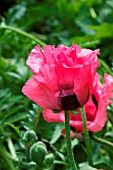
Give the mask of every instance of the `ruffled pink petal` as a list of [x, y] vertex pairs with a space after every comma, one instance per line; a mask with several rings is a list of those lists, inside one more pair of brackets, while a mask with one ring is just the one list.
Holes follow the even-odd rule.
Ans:
[[89, 91], [89, 86], [87, 84], [84, 86], [79, 86], [77, 90], [74, 90], [74, 91], [77, 96], [77, 98], [81, 106], [82, 106], [88, 101], [89, 97], [90, 89]]
[[45, 108], [47, 108], [57, 110], [61, 110], [61, 108], [57, 102], [58, 102], [57, 98], [54, 94], [54, 93], [46, 84], [40, 83], [39, 84], [39, 79], [38, 75], [34, 75], [31, 79], [28, 80], [22, 89], [22, 91], [24, 94], [25, 95], [39, 105]]
[[76, 67], [74, 66], [78, 64], [77, 57], [76, 53], [82, 50], [81, 49], [81, 48], [75, 44], [72, 45], [72, 46], [68, 48], [64, 46], [60, 45], [59, 44], [57, 51], [58, 49], [57, 56], [58, 62], [60, 62], [60, 64], [65, 66], [68, 67]]
[[70, 120], [70, 126], [74, 127], [75, 129], [81, 132], [83, 132], [83, 130], [82, 121], [77, 120], [73, 121], [75, 120]]
[[68, 82], [71, 82], [69, 83], [76, 81], [76, 84], [74, 84], [74, 88], [76, 88], [77, 89], [81, 82], [81, 80], [79, 76], [79, 70], [81, 69], [75, 68], [67, 68], [62, 66], [58, 66], [57, 69], [58, 81], [58, 85], [60, 85], [64, 84]]
[[51, 65], [56, 63], [55, 53], [56, 49], [55, 46], [46, 45], [44, 48], [44, 54], [46, 62], [46, 64]]
[[104, 84], [102, 85], [100, 81], [98, 80], [100, 80], [100, 76], [97, 74], [96, 73], [95, 79], [93, 85], [93, 86], [97, 91], [99, 95], [103, 98], [106, 104], [106, 106], [107, 106], [113, 102], [109, 99], [112, 98], [113, 98], [113, 77], [107, 74], [104, 75]]
[[98, 104], [98, 108], [94, 121], [90, 122], [88, 126], [88, 130], [93, 132], [97, 132], [101, 130], [103, 130], [101, 129], [105, 126], [106, 118], [107, 118], [106, 111], [106, 107], [105, 103], [101, 98]]
[[103, 87], [101, 82], [100, 81], [100, 75], [97, 73], [96, 73], [93, 84], [93, 86], [101, 96], [102, 89]]
[[42, 50], [39, 45], [36, 45], [34, 49], [31, 51], [29, 56], [26, 62], [27, 66], [31, 69], [34, 74], [38, 73], [40, 68], [44, 63], [45, 62], [44, 59], [45, 61], [44, 57], [45, 58]]
[[64, 112], [63, 111], [59, 113], [53, 113], [52, 110], [46, 109], [44, 109], [43, 114], [44, 119], [48, 122], [64, 122]]
[[76, 53], [80, 53], [81, 51], [81, 47], [73, 43], [71, 49], [72, 51], [73, 49], [76, 50]]
[[105, 74], [104, 77], [104, 85], [102, 91], [102, 95], [104, 100], [107, 106], [108, 105], [112, 103], [113, 102], [109, 99], [113, 98], [113, 77], [107, 74]]
[[[90, 65], [86, 65], [88, 66], [84, 66], [83, 68], [79, 69], [78, 74], [74, 80], [73, 78], [74, 84], [74, 91], [77, 96], [79, 102], [82, 107], [86, 102], [87, 102], [89, 98], [90, 89], [91, 83], [92, 85], [93, 78], [91, 74], [91, 69]], [[82, 79], [81, 77], [82, 74]]]
[[[107, 115], [106, 114], [106, 108], [105, 103], [101, 98], [100, 102], [99, 100], [98, 109], [95, 116], [95, 119], [91, 121], [90, 119], [89, 121], [87, 117], [87, 124], [88, 130], [93, 132], [97, 132], [101, 130], [102, 130], [102, 129], [105, 125]], [[83, 127], [82, 122], [81, 120], [74, 119], [76, 120], [70, 120], [70, 125], [74, 127], [75, 127], [75, 129], [79, 131], [83, 131]], [[89, 111], [90, 113], [90, 110]]]
[[[73, 92], [76, 94], [80, 104], [82, 105], [86, 103], [88, 99], [89, 95], [90, 85], [92, 78], [90, 75], [89, 71], [87, 70], [90, 70], [90, 65], [89, 68], [84, 68], [86, 67], [80, 68], [66, 68], [62, 66], [58, 66], [57, 68], [58, 68], [57, 72], [58, 80], [58, 85], [60, 86], [64, 84], [68, 83], [73, 85]], [[82, 77], [81, 79], [81, 75], [82, 73]]]
[[58, 63], [61, 65], [68, 67], [73, 67], [75, 65], [75, 61], [74, 63], [73, 60], [74, 59], [67, 57], [67, 55], [65, 55], [62, 51], [57, 57]]
[[87, 120], [92, 121], [94, 121], [95, 117], [97, 113], [97, 109], [95, 105], [92, 100], [92, 99], [91, 95], [87, 103], [84, 105], [85, 111], [87, 115]]
[[98, 49], [94, 51], [93, 51], [89, 49], [81, 49], [81, 52], [79, 53], [77, 53], [78, 60], [78, 64], [90, 63], [91, 67], [92, 78], [93, 77], [94, 79], [96, 71], [98, 66], [99, 66], [99, 62], [97, 60], [97, 56], [100, 52], [99, 49]]
[[[98, 56], [100, 54], [100, 50], [99, 49], [92, 51], [94, 50], [88, 49], [80, 49], [82, 50], [78, 52], [77, 55], [79, 58], [82, 58], [86, 61], [91, 59], [92, 61], [92, 58], [95, 62], [97, 58], [97, 54]], [[96, 57], [93, 56], [94, 54], [95, 56]]]

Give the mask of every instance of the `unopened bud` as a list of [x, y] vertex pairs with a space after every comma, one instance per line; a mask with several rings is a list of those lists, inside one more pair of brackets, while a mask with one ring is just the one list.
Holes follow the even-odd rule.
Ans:
[[44, 159], [47, 154], [47, 152], [46, 145], [42, 142], [38, 142], [34, 144], [33, 144], [30, 149], [30, 156], [31, 160], [35, 162], [36, 163], [38, 164], [36, 165], [42, 165]]
[[44, 168], [48, 168], [52, 166], [55, 158], [54, 159], [54, 155], [51, 153], [47, 155], [46, 154], [43, 164]]
[[38, 139], [35, 132], [33, 130], [30, 130], [26, 131], [23, 137], [24, 144], [27, 146], [30, 146], [38, 140]]

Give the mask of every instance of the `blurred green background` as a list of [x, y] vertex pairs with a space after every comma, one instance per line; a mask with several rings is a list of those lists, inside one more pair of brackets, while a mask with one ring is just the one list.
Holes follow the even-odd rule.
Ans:
[[[37, 112], [38, 108], [33, 102], [28, 99], [22, 94], [21, 89], [24, 84], [32, 75], [31, 71], [26, 67], [25, 62], [32, 48], [37, 44], [43, 45], [48, 44], [57, 46], [59, 44], [70, 46], [75, 43], [84, 48], [90, 48], [94, 50], [98, 48], [100, 49], [100, 57], [99, 55], [100, 66], [98, 70], [102, 80], [104, 72], [113, 75], [113, 0], [56, 0], [1, 0], [0, 3], [0, 170], [17, 170], [32, 169], [26, 159], [24, 150], [21, 145], [21, 140], [23, 135], [26, 130], [33, 129], [35, 113]], [[70, 170], [64, 163], [68, 160], [65, 157], [66, 151], [63, 138], [60, 131], [64, 128], [62, 124], [48, 123], [44, 121], [41, 115], [37, 127], [36, 132], [40, 140], [44, 139], [51, 149], [50, 143], [56, 147], [55, 157], [57, 160], [53, 168], [56, 170]], [[104, 147], [92, 140], [94, 148], [94, 152], [95, 166], [98, 168], [102, 168], [106, 170], [113, 170], [113, 154], [108, 147]], [[113, 143], [113, 130], [112, 126], [113, 120], [113, 107], [108, 107], [108, 121], [104, 129], [98, 135], [103, 138], [111, 140]], [[82, 154], [76, 158], [78, 163], [82, 162], [86, 162], [86, 154], [84, 151], [84, 145], [79, 142], [76, 138], [73, 145], [75, 152]], [[25, 158], [27, 164], [23, 163]]]

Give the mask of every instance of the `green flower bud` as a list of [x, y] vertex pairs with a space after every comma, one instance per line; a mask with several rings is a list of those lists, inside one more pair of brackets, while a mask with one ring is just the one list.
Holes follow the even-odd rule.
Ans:
[[23, 137], [24, 144], [28, 147], [30, 146], [38, 140], [38, 139], [35, 132], [33, 130], [30, 130], [26, 131]]
[[36, 165], [42, 165], [44, 159], [47, 154], [47, 152], [46, 145], [42, 142], [38, 142], [34, 144], [33, 144], [30, 149], [30, 156], [31, 160], [35, 162], [36, 163], [38, 164]]
[[46, 147], [46, 146], [43, 142], [39, 141], [38, 142], [37, 141], [38, 145], [42, 145], [42, 146]]
[[43, 166], [44, 168], [48, 168], [52, 166], [55, 158], [54, 159], [54, 155], [51, 153], [47, 155], [46, 154], [44, 161], [43, 162]]

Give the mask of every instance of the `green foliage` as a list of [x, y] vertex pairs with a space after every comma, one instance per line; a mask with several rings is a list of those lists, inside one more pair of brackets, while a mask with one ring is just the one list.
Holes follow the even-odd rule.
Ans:
[[[59, 123], [49, 123], [44, 120], [41, 114], [42, 110], [22, 94], [22, 87], [28, 78], [29, 79], [32, 75], [32, 74], [25, 64], [27, 58], [32, 48], [37, 44], [43, 46], [46, 44], [53, 44], [57, 46], [58, 44], [71, 45], [72, 43], [76, 43], [82, 47], [95, 49], [99, 48], [101, 53], [99, 57], [100, 65], [98, 70], [102, 79], [104, 72], [113, 75], [113, 49], [112, 45], [113, 39], [113, 0], [100, 0], [96, 1], [84, 0], [39, 0], [2, 0], [0, 3], [0, 169], [3, 170], [34, 170], [38, 168], [35, 163], [30, 161], [28, 154], [30, 147], [25, 153], [25, 147], [27, 147], [23, 141], [23, 137], [26, 132], [34, 130], [39, 140], [44, 142], [50, 154], [54, 154], [54, 159], [50, 160], [50, 164], [54, 164], [48, 168], [51, 170], [69, 170], [67, 158], [66, 144], [65, 140], [61, 134], [64, 125]], [[91, 133], [91, 140], [93, 145], [92, 149], [93, 149], [94, 168], [89, 167], [87, 164], [87, 155], [84, 140], [80, 138], [80, 134], [74, 139], [72, 141], [74, 151], [74, 155], [81, 170], [96, 169], [113, 170], [113, 154], [112, 150], [113, 146], [111, 146], [105, 141], [113, 142], [113, 126], [112, 128], [113, 121], [113, 107], [112, 105], [107, 108], [108, 118], [106, 125], [102, 131], [94, 134], [96, 135], [94, 137]], [[37, 141], [31, 141], [30, 146], [34, 144]], [[72, 112], [76, 115], [76, 110]]]

